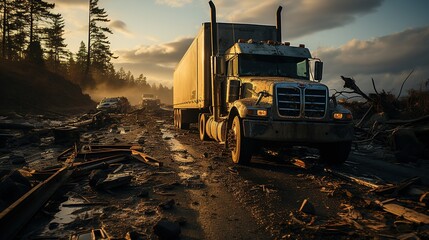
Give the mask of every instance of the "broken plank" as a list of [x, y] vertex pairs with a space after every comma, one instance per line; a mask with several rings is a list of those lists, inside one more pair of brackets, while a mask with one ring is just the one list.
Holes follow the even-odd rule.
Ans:
[[163, 163], [148, 155], [139, 151], [135, 150], [131, 150], [131, 156], [132, 158], [144, 163], [154, 166], [161, 167], [163, 166]]
[[402, 217], [407, 220], [420, 224], [429, 224], [429, 216], [415, 211], [411, 209], [405, 207], [394, 203], [385, 203], [387, 204], [380, 203], [380, 204], [384, 211], [391, 213], [397, 216]]
[[390, 194], [393, 196], [397, 196], [399, 193], [413, 184], [421, 180], [421, 178], [419, 177], [411, 177], [413, 178], [406, 179], [397, 184], [396, 184], [392, 186], [384, 186], [379, 188], [375, 190], [376, 193], [381, 194]]
[[47, 179], [34, 187], [11, 205], [0, 213], [0, 239], [13, 239], [19, 232], [22, 227], [29, 222], [32, 217], [49, 199], [56, 191], [60, 187], [64, 184], [71, 175], [74, 170], [64, 167], [59, 170]]
[[371, 182], [363, 180], [358, 177], [344, 173], [330, 169], [325, 169], [326, 172], [330, 173], [335, 176], [351, 181], [359, 184], [370, 188], [377, 189], [381, 187], [381, 186]]
[[62, 204], [62, 207], [79, 207], [92, 206], [96, 206], [100, 205], [104, 206], [108, 205], [108, 202], [87, 202], [83, 203], [74, 203], [66, 204]]

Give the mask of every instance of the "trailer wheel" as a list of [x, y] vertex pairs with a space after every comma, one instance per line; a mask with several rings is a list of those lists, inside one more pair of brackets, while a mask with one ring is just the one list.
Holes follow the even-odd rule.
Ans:
[[179, 109], [177, 111], [177, 124], [179, 129], [189, 129], [189, 125], [191, 124], [183, 122], [182, 111], [183, 110]]
[[237, 164], [241, 164], [244, 165], [249, 163], [251, 159], [252, 155], [252, 141], [243, 135], [242, 122], [239, 116], [235, 116], [231, 125], [231, 127], [228, 131], [228, 147], [230, 148], [233, 162]]
[[320, 160], [325, 163], [329, 165], [339, 165], [345, 162], [347, 159], [351, 149], [351, 143], [352, 142], [349, 141], [345, 142], [341, 142], [324, 144], [319, 147], [320, 156]]
[[199, 134], [200, 138], [202, 141], [206, 141], [209, 140], [209, 136], [207, 134], [206, 130], [206, 126], [208, 118], [208, 115], [206, 114], [200, 114], [199, 121]]
[[177, 128], [178, 128], [178, 124], [177, 117], [178, 113], [177, 115], [178, 109], [174, 109], [173, 113], [173, 117], [174, 127]]

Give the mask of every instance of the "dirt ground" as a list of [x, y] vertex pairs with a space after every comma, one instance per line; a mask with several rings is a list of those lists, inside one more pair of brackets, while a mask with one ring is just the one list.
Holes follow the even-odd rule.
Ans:
[[[173, 127], [172, 111], [165, 109], [151, 111], [137, 110], [129, 114], [113, 115], [101, 127], [80, 131], [80, 145], [140, 145], [142, 152], [162, 163], [161, 167], [146, 164], [131, 158], [116, 163], [104, 164], [91, 173], [77, 174], [68, 180], [19, 232], [17, 239], [67, 239], [73, 236], [77, 239], [90, 239], [87, 234], [91, 232], [115, 239], [356, 239], [429, 239], [429, 227], [427, 223], [420, 223], [411, 216], [398, 216], [383, 209], [390, 203], [402, 206], [428, 216], [427, 199], [423, 195], [428, 192], [429, 176], [429, 165], [426, 161], [412, 164], [397, 163], [391, 153], [383, 147], [369, 144], [356, 145], [348, 161], [342, 166], [329, 168], [318, 162], [318, 151], [306, 148], [262, 149], [247, 167], [232, 164], [228, 150], [222, 145], [213, 141], [200, 142], [197, 126], [191, 125], [190, 130], [178, 130]], [[32, 187], [39, 182], [30, 173], [64, 165], [64, 160], [58, 161], [57, 156], [67, 148], [72, 147], [73, 143], [58, 143], [52, 136], [39, 134], [31, 139], [27, 133], [12, 132], [17, 135], [8, 140], [1, 149], [0, 162], [1, 170], [18, 169], [31, 180]], [[115, 188], [93, 187], [91, 181], [96, 171], [118, 176], [129, 176], [130, 181]], [[45, 119], [41, 117], [37, 121], [32, 118], [42, 129], [71, 122], [77, 119]], [[391, 191], [380, 191], [361, 182], [387, 187], [393, 187]], [[407, 185], [403, 185], [413, 177], [419, 177]], [[20, 155], [25, 161], [13, 162]], [[361, 183], [355, 181], [349, 176], [357, 176]]]

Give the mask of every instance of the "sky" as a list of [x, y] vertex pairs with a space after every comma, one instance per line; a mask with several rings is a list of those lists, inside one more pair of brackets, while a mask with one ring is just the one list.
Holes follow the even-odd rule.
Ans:
[[[412, 72], [404, 87], [405, 90], [412, 88], [429, 88], [425, 84], [429, 79], [429, 13], [429, 1], [424, 0], [265, 0], [214, 0], [217, 10], [217, 22], [252, 23], [270, 25], [275, 25], [275, 14], [278, 6], [282, 6], [282, 39], [296, 46], [302, 43], [309, 48], [313, 56], [321, 59], [324, 63], [324, 74], [322, 82], [328, 85], [329, 89], [343, 90], [343, 83], [340, 76], [353, 77], [361, 89], [367, 92], [373, 92], [371, 78], [373, 78], [377, 89], [397, 94], [407, 75]], [[104, 8], [111, 20], [107, 25], [114, 31], [109, 37], [111, 49], [118, 58], [113, 61], [116, 69], [123, 67], [125, 71], [130, 70], [135, 77], [144, 74], [149, 82], [171, 87], [174, 69], [195, 36], [202, 23], [210, 21], [210, 9], [207, 0], [99, 0], [99, 7]], [[82, 40], [86, 43], [88, 23], [88, 0], [48, 0], [56, 4], [54, 11], [61, 13], [65, 21], [65, 41], [70, 51], [76, 53]]]

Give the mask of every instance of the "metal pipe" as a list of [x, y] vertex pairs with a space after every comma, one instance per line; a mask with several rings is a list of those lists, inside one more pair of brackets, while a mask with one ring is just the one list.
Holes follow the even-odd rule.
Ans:
[[279, 6], [277, 10], [276, 18], [277, 22], [276, 28], [277, 36], [277, 42], [281, 42], [282, 41], [282, 37], [281, 33], [282, 35], [281, 24], [281, 18], [282, 6]]
[[218, 50], [217, 35], [217, 29], [216, 12], [216, 8], [213, 2], [209, 0], [209, 4], [211, 9], [211, 37], [212, 53], [211, 55], [212, 57], [217, 55]]
[[216, 8], [213, 2], [209, 0], [209, 4], [211, 9], [211, 48], [212, 52], [211, 57], [211, 76], [212, 96], [212, 100], [213, 116], [216, 122], [217, 121], [218, 121], [220, 117], [220, 96], [219, 87], [217, 82], [218, 66], [217, 67], [218, 43], [217, 27], [216, 16]]

